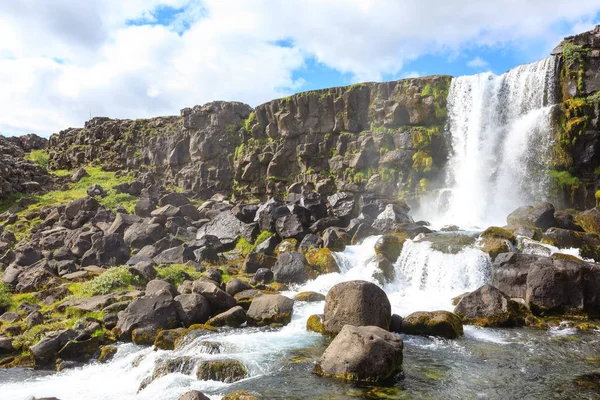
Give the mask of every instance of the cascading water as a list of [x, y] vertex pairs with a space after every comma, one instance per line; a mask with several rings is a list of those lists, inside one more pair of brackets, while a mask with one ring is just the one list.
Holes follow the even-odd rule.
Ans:
[[436, 199], [437, 216], [431, 216], [431, 203], [423, 208], [424, 217], [432, 219], [437, 224], [456, 224], [475, 227], [504, 224], [506, 216], [517, 207], [541, 201], [548, 194], [548, 162], [553, 138], [551, 126], [551, 108], [556, 103], [555, 90], [557, 61], [551, 57], [539, 62], [517, 67], [500, 76], [489, 73], [459, 77], [452, 80], [448, 98], [448, 130], [451, 137], [452, 153], [447, 166], [446, 187]]

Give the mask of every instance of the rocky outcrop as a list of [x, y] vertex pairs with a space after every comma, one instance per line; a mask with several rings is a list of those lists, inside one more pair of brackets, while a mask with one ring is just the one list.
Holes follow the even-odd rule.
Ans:
[[[49, 148], [52, 168], [72, 169], [100, 160], [107, 170], [122, 170], [149, 171], [171, 183], [210, 197], [213, 192], [232, 192], [245, 197], [263, 197], [285, 193], [289, 187], [316, 189], [329, 195], [337, 190], [352, 192], [371, 192], [394, 195], [402, 191], [417, 194], [425, 190], [446, 161], [447, 147], [443, 132], [446, 116], [446, 97], [451, 77], [433, 76], [382, 83], [369, 83], [302, 93], [287, 98], [274, 100], [252, 109], [245, 104], [233, 102], [214, 102], [181, 110], [180, 116], [133, 120], [116, 120], [98, 117], [86, 122], [84, 128], [65, 130], [51, 137]], [[281, 224], [283, 229], [295, 232], [289, 221]]]

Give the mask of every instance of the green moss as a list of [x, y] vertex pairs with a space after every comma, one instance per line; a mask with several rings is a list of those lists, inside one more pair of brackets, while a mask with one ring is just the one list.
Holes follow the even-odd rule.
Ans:
[[158, 278], [166, 280], [170, 282], [176, 287], [182, 284], [184, 280], [188, 279], [195, 280], [199, 279], [201, 277], [201, 273], [197, 271], [194, 267], [187, 265], [175, 264], [156, 268]]
[[562, 187], [568, 188], [577, 187], [581, 184], [579, 178], [572, 176], [568, 171], [564, 171], [550, 170], [549, 173], [550, 178], [555, 181], [555, 183]]
[[89, 281], [82, 283], [77, 283], [69, 285], [69, 290], [77, 297], [91, 297], [91, 296], [107, 294], [119, 290], [128, 290], [133, 288], [132, 285], [139, 285], [142, 283], [140, 278], [130, 273], [126, 267], [121, 266], [119, 267], [112, 267], [102, 274]]
[[41, 167], [46, 168], [48, 167], [49, 160], [50, 158], [49, 154], [47, 150], [33, 150], [24, 158], [31, 161], [37, 165]]
[[249, 116], [245, 121], [245, 125], [244, 125], [247, 132], [250, 132], [253, 126], [258, 123], [258, 121], [255, 112], [251, 112]]
[[8, 288], [4, 283], [0, 281], [0, 310], [12, 308], [11, 307], [13, 304], [13, 300], [11, 296], [11, 294]]
[[329, 248], [321, 248], [319, 249], [309, 249], [306, 253], [306, 258], [309, 264], [315, 269], [318, 274], [324, 274], [328, 273], [339, 272], [340, 270], [338, 265]]
[[562, 53], [565, 61], [568, 67], [572, 66], [576, 63], [582, 63], [584, 60], [588, 52], [589, 51], [582, 46], [566, 42], [563, 45]]
[[413, 168], [417, 171], [424, 172], [428, 172], [432, 170], [433, 164], [433, 158], [429, 154], [424, 151], [419, 150], [412, 156], [413, 162]]
[[306, 330], [323, 334], [325, 333], [325, 330], [323, 322], [323, 315], [311, 315], [308, 319], [306, 325]]
[[511, 241], [515, 241], [515, 236], [513, 232], [503, 228], [494, 226], [487, 228], [481, 235], [481, 237], [499, 238], [506, 239]]
[[257, 246], [262, 243], [268, 239], [274, 234], [268, 231], [261, 231], [257, 238], [255, 242], [255, 246]]
[[254, 250], [255, 246], [247, 241], [245, 238], [240, 238], [237, 243], [235, 249], [239, 251], [244, 257], [246, 256]]

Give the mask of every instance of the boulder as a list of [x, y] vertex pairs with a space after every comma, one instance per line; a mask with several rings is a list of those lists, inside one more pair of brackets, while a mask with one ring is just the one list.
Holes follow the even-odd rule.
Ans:
[[159, 206], [171, 205], [177, 207], [184, 206], [182, 205], [190, 204], [190, 201], [184, 194], [172, 192], [174, 193], [169, 193], [161, 197], [159, 201]]
[[206, 325], [216, 327], [224, 327], [224, 326], [236, 328], [240, 326], [246, 322], [247, 318], [245, 310], [240, 306], [236, 306], [209, 319], [206, 323]]
[[145, 289], [145, 296], [152, 296], [159, 295], [166, 292], [176, 296], [177, 292], [173, 284], [167, 281], [160, 279], [155, 279], [148, 282]]
[[600, 235], [600, 207], [595, 207], [595, 208], [581, 212], [575, 217], [575, 220], [580, 227], [586, 232], [592, 233]]
[[259, 283], [268, 284], [272, 282], [274, 278], [274, 274], [273, 273], [270, 269], [266, 268], [259, 268], [256, 272], [254, 276], [254, 281]]
[[402, 250], [403, 244], [403, 240], [402, 240], [396, 236], [390, 235], [382, 235], [376, 242], [374, 247], [376, 254], [380, 254], [386, 257], [391, 263], [395, 263], [399, 256]]
[[530, 206], [520, 207], [507, 216], [507, 225], [515, 227], [522, 225], [527, 226], [533, 226], [541, 229], [544, 231], [551, 227], [556, 226], [556, 221], [554, 217], [555, 208], [551, 203], [545, 202], [534, 207]]
[[310, 277], [310, 269], [307, 261], [304, 255], [300, 253], [291, 251], [280, 254], [275, 264], [272, 269], [275, 280], [280, 283], [284, 283], [288, 284], [293, 283], [298, 284], [306, 282]]
[[161, 239], [166, 236], [166, 233], [163, 226], [159, 224], [135, 223], [126, 229], [124, 236], [124, 243], [131, 248], [140, 249], [147, 245], [151, 245], [157, 242]]
[[209, 302], [211, 309], [211, 314], [214, 314], [229, 310], [231, 308], [236, 306], [236, 302], [234, 298], [221, 289], [213, 282], [209, 280], [201, 280], [194, 281], [192, 291], [201, 295]]
[[535, 255], [516, 253], [500, 253], [494, 261], [492, 268], [492, 285], [502, 292], [512, 298], [525, 298], [527, 287], [527, 277], [530, 265], [539, 259]]
[[258, 228], [256, 224], [246, 224], [238, 219], [229, 211], [223, 211], [216, 216], [212, 221], [199, 228], [197, 234], [197, 239], [201, 239], [208, 235], [216, 236], [227, 249], [233, 249], [238, 241], [241, 237], [245, 238], [248, 242], [253, 243], [258, 233]]
[[294, 238], [301, 241], [306, 234], [307, 230], [299, 216], [294, 214], [286, 215], [281, 217], [276, 220], [276, 231], [279, 236], [284, 239]]
[[334, 216], [342, 220], [347, 224], [351, 219], [357, 216], [358, 209], [356, 200], [353, 194], [346, 192], [339, 192], [327, 197], [327, 199], [331, 207]]
[[255, 273], [258, 269], [263, 268], [268, 268], [270, 269], [274, 266], [277, 259], [262, 253], [254, 252], [250, 252], [246, 258], [242, 267], [243, 271], [250, 274]]
[[326, 296], [320, 293], [309, 291], [305, 292], [302, 292], [297, 294], [294, 299], [296, 301], [310, 302], [314, 302], [325, 301], [326, 297]]
[[336, 334], [341, 330], [344, 325], [365, 326], [378, 326], [384, 329], [388, 329], [391, 321], [391, 306], [386, 294], [381, 288], [374, 284], [366, 281], [349, 281], [338, 284], [331, 288], [326, 297], [324, 313], [324, 326], [326, 331], [330, 334]]
[[205, 396], [202, 392], [196, 390], [192, 390], [185, 393], [178, 398], [178, 400], [210, 400], [209, 398]]
[[238, 293], [247, 290], [252, 289], [252, 287], [247, 283], [237, 278], [232, 278], [227, 282], [226, 287], [226, 291], [229, 295], [234, 296]]
[[205, 361], [199, 364], [198, 366], [196, 375], [199, 380], [206, 380], [219, 381], [227, 383], [232, 383], [245, 378], [248, 374], [246, 367], [238, 360], [218, 360], [214, 361]]
[[82, 267], [91, 265], [106, 266], [116, 266], [125, 264], [130, 257], [131, 256], [130, 251], [123, 239], [119, 234], [114, 233], [96, 238], [93, 240], [91, 249], [89, 250], [83, 255], [81, 263]]
[[[159, 329], [172, 329], [178, 324], [177, 309], [176, 304], [170, 293], [163, 293], [156, 296], [146, 296], [133, 300], [126, 309], [118, 314], [118, 321], [117, 325], [113, 330], [119, 340], [126, 341], [130, 341], [134, 330], [142, 328], [150, 331], [154, 331], [154, 337]], [[153, 336], [152, 342], [155, 340]]]
[[326, 334], [323, 322], [323, 314], [314, 314], [316, 315], [311, 315], [308, 319], [306, 325], [306, 330], [322, 334]]
[[463, 323], [487, 327], [509, 327], [523, 325], [524, 320], [520, 305], [509, 297], [493, 286], [487, 284], [474, 291], [463, 296], [454, 309], [454, 313], [463, 319]]
[[319, 375], [332, 377], [354, 382], [367, 382], [371, 383], [384, 381], [392, 377], [401, 370], [403, 358], [403, 342], [400, 337], [377, 326], [359, 326], [345, 325], [327, 348], [315, 366], [313, 372]]
[[189, 294], [183, 294], [176, 296], [174, 300], [177, 312], [177, 317], [186, 327], [195, 324], [203, 324], [210, 318], [211, 311], [209, 302], [201, 295], [197, 293], [193, 293]]
[[331, 251], [335, 251], [340, 252], [345, 250], [346, 244], [345, 242], [338, 233], [338, 230], [335, 228], [327, 228], [323, 234], [323, 246], [331, 250]]
[[249, 325], [257, 326], [274, 325], [287, 325], [291, 320], [293, 310], [294, 300], [288, 298], [284, 296], [276, 294], [261, 294], [254, 297], [247, 313]]
[[402, 328], [402, 332], [409, 335], [418, 335], [437, 336], [449, 339], [455, 339], [463, 335], [463, 325], [459, 316], [447, 311], [434, 311], [432, 312], [416, 312], [411, 314], [403, 319]]
[[176, 346], [176, 342], [180, 339], [186, 334], [187, 334], [188, 330], [184, 328], [178, 328], [176, 329], [169, 329], [158, 332], [154, 341], [154, 345], [155, 349], [170, 350], [174, 350]]
[[41, 340], [35, 345], [31, 346], [30, 350], [34, 359], [36, 366], [43, 366], [48, 364], [55, 359], [57, 352], [70, 341], [75, 339], [78, 335], [78, 333], [71, 329], [65, 330], [50, 334], [45, 338]]

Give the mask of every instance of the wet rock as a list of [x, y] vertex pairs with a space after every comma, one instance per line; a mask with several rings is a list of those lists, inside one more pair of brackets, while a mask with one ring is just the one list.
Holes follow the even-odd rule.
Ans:
[[170, 350], [175, 350], [175, 343], [183, 336], [189, 331], [184, 328], [178, 328], [176, 329], [170, 329], [161, 331], [156, 335], [156, 339], [154, 341], [154, 345], [155, 349]]
[[304, 255], [300, 253], [290, 251], [279, 255], [275, 264], [272, 269], [274, 275], [274, 279], [278, 282], [287, 284], [294, 283], [305, 283], [310, 277], [310, 269], [307, 261]]
[[339, 234], [336, 228], [327, 228], [323, 234], [323, 240], [324, 246], [332, 251], [340, 252], [345, 250], [346, 244]]
[[502, 238], [492, 237], [483, 237], [478, 241], [478, 246], [482, 251], [490, 255], [491, 260], [495, 260], [498, 255], [502, 253], [510, 252], [512, 249], [511, 243], [507, 240]]
[[527, 286], [527, 277], [530, 265], [538, 259], [535, 255], [515, 253], [503, 253], [497, 256], [492, 267], [492, 285], [510, 297], [525, 298]]
[[355, 382], [382, 382], [401, 371], [403, 356], [403, 342], [400, 337], [376, 326], [359, 326], [345, 325], [323, 354], [312, 371], [319, 375], [328, 376]]
[[204, 324], [209, 319], [211, 312], [210, 303], [202, 295], [195, 293], [188, 294], [182, 294], [174, 298], [175, 302], [178, 318], [186, 327], [194, 324]]
[[106, 363], [113, 359], [116, 354], [118, 350], [116, 346], [112, 345], [102, 346], [98, 360], [101, 363]]
[[238, 391], [233, 392], [226, 395], [221, 399], [223, 400], [257, 400], [260, 398], [253, 395], [248, 392], [242, 390], [238, 390]]
[[323, 314], [317, 314], [315, 315], [311, 315], [308, 319], [306, 325], [306, 330], [322, 334], [326, 334], [325, 330], [323, 322], [324, 322], [324, 318]]
[[507, 225], [516, 227], [521, 225], [528, 226], [533, 226], [541, 229], [544, 231], [551, 227], [556, 226], [556, 221], [554, 217], [555, 208], [551, 203], [545, 202], [534, 207], [530, 206], [520, 207], [507, 216]]
[[372, 283], [364, 281], [349, 281], [338, 284], [331, 288], [326, 297], [324, 313], [324, 322], [325, 330], [331, 334], [336, 334], [341, 330], [344, 325], [365, 326], [378, 326], [384, 329], [388, 329], [391, 321], [391, 306], [386, 294], [381, 288]]
[[437, 336], [449, 339], [455, 339], [463, 335], [463, 326], [460, 317], [448, 311], [435, 311], [431, 312], [415, 312], [404, 318], [402, 325], [402, 332], [409, 335], [420, 335]]
[[314, 302], [325, 301], [325, 295], [315, 292], [308, 291], [306, 292], [302, 292], [297, 294], [294, 299], [296, 301], [310, 302]]
[[311, 268], [319, 274], [325, 274], [330, 273], [341, 272], [338, 264], [330, 249], [326, 248], [322, 248], [320, 249], [311, 249], [306, 252], [306, 258]]
[[74, 340], [68, 341], [58, 352], [56, 356], [64, 360], [75, 361], [87, 361], [99, 350], [100, 340], [98, 337], [93, 337], [86, 340]]
[[245, 310], [241, 306], [237, 306], [228, 310], [213, 317], [206, 322], [206, 325], [216, 327], [224, 327], [224, 326], [236, 328], [240, 327], [241, 325], [245, 323], [247, 319]]
[[582, 227], [584, 231], [595, 234], [600, 235], [600, 207], [595, 207], [595, 208], [581, 212], [575, 217], [575, 221]]
[[217, 360], [215, 361], [205, 361], [199, 364], [196, 375], [199, 380], [208, 380], [219, 381], [227, 383], [232, 383], [245, 378], [248, 374], [246, 367], [238, 360]]
[[274, 325], [287, 325], [291, 320], [293, 310], [294, 300], [293, 300], [281, 295], [269, 294], [261, 294], [255, 296], [247, 313], [249, 325], [257, 326]]
[[377, 254], [372, 260], [377, 266], [377, 271], [373, 275], [377, 280], [381, 284], [392, 282], [394, 278], [394, 267], [392, 263], [382, 254]]
[[389, 332], [402, 333], [402, 325], [403, 319], [400, 315], [396, 314], [392, 314], [391, 322]]
[[464, 295], [458, 303], [454, 310], [455, 314], [462, 318], [464, 323], [486, 327], [507, 327], [523, 325], [524, 321], [523, 313], [519, 304], [512, 300], [506, 295], [493, 286], [487, 284], [468, 294]]
[[250, 289], [237, 293], [234, 297], [238, 305], [245, 309], [246, 310], [248, 310], [250, 306], [252, 301], [256, 295], [260, 293], [260, 291], [254, 289]]

